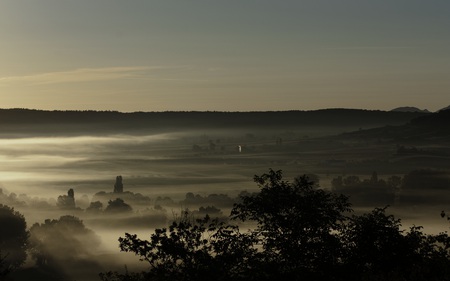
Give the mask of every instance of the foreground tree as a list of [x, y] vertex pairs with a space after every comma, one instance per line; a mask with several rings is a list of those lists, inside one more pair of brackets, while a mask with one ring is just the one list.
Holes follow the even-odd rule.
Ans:
[[407, 231], [401, 230], [401, 221], [393, 216], [386, 214], [386, 208], [377, 208], [371, 212], [352, 218], [342, 234], [342, 240], [345, 247], [342, 264], [343, 271], [342, 276], [349, 280], [450, 280], [450, 239], [447, 234], [442, 233], [438, 235], [427, 235], [422, 232], [422, 227], [413, 226]]
[[253, 178], [261, 189], [258, 193], [251, 194], [245, 193], [241, 195], [241, 202], [235, 205], [231, 213], [231, 219], [241, 221], [250, 225], [252, 229], [244, 233], [240, 232], [238, 226], [212, 220], [207, 217], [196, 221], [187, 213], [168, 228], [158, 229], [151, 235], [150, 240], [142, 240], [131, 234], [119, 239], [121, 251], [134, 252], [140, 259], [149, 263], [149, 271], [139, 274], [121, 274], [109, 272], [101, 275], [103, 281], [147, 280], [330, 280], [450, 280], [450, 239], [447, 234], [429, 235], [422, 233], [420, 227], [413, 227], [407, 232], [400, 230], [401, 222], [393, 216], [385, 214], [385, 209], [376, 209], [367, 214], [349, 216], [352, 211], [347, 196], [334, 194], [320, 189], [306, 177], [299, 177], [292, 183], [283, 180], [281, 171], [270, 170], [269, 173]]
[[337, 264], [340, 254], [340, 239], [339, 235], [347, 218], [347, 213], [351, 212], [350, 205], [347, 197], [316, 188], [314, 183], [305, 176], [297, 178], [293, 183], [283, 181], [281, 171], [270, 170], [268, 174], [253, 177], [261, 189], [259, 193], [241, 197], [242, 202], [235, 205], [231, 213], [233, 219], [256, 222], [257, 226], [254, 232], [263, 248], [264, 267], [258, 272], [273, 276], [275, 275], [290, 278], [300, 275], [312, 277], [327, 272], [331, 272], [333, 267]]
[[10, 272], [10, 267], [8, 265], [6, 261], [6, 257], [4, 257], [0, 250], [0, 280], [3, 280]]
[[238, 227], [224, 224], [216, 219], [212, 220], [207, 216], [202, 219], [195, 219], [187, 211], [178, 220], [173, 222], [168, 229], [156, 229], [150, 240], [141, 240], [135, 235], [126, 233], [125, 237], [119, 239], [121, 251], [134, 252], [141, 260], [149, 263], [150, 268], [148, 272], [139, 275], [111, 273], [101, 274], [102, 280], [242, 280], [250, 273], [241, 269], [244, 267], [248, 267], [252, 257], [256, 252], [252, 245], [256, 242], [251, 235], [240, 233]]
[[0, 228], [1, 226], [0, 235], [0, 279], [8, 274], [12, 271], [16, 270], [25, 262], [28, 243], [28, 232], [26, 229], [26, 222], [24, 216], [18, 212], [14, 211], [14, 209], [4, 205], [0, 204]]

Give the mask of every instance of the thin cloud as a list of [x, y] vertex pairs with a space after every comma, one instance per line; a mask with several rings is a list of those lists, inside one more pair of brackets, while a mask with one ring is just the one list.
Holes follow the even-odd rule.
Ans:
[[418, 47], [399, 46], [350, 46], [346, 47], [332, 47], [324, 48], [322, 49], [329, 50], [387, 50], [406, 49], [415, 49]]
[[99, 81], [122, 79], [146, 79], [149, 75], [151, 71], [162, 70], [160, 69], [180, 68], [178, 67], [159, 67], [137, 66], [132, 66], [130, 67], [119, 67], [97, 68], [82, 68], [68, 71], [52, 72], [33, 74], [32, 75], [18, 76], [0, 77], [0, 83], [26, 83], [42, 85], [47, 84], [72, 83], [82, 82]]

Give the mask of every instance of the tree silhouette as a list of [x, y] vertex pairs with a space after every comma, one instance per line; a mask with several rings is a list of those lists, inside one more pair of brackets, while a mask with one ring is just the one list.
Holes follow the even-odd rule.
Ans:
[[322, 190], [315, 187], [313, 183], [305, 176], [297, 178], [293, 184], [282, 180], [282, 172], [270, 170], [268, 174], [253, 177], [261, 189], [257, 194], [241, 197], [242, 202], [235, 205], [231, 213], [232, 218], [244, 221], [255, 221], [258, 227], [254, 230], [264, 250], [264, 258], [267, 265], [263, 268], [271, 271], [266, 274], [282, 276], [286, 278], [292, 278], [300, 274], [308, 276], [331, 269], [338, 262], [340, 241], [339, 233], [342, 229], [343, 223], [346, 219], [345, 213], [351, 211], [347, 197]]
[[26, 228], [26, 222], [24, 216], [18, 212], [14, 211], [14, 209], [0, 203], [0, 223], [1, 227], [0, 234], [0, 278], [8, 273], [17, 269], [25, 262], [26, 256], [26, 252], [28, 245], [28, 238], [29, 234]]
[[43, 224], [35, 223], [30, 229], [30, 233], [31, 255], [38, 266], [57, 266], [65, 261], [75, 259], [80, 256], [87, 256], [98, 247], [100, 241], [96, 234], [91, 230], [86, 228], [83, 223], [79, 218], [72, 216], [63, 216], [58, 220], [53, 220], [47, 219]]
[[421, 227], [412, 226], [407, 233], [401, 229], [401, 220], [386, 214], [386, 208], [376, 208], [372, 212], [358, 216], [354, 216], [349, 222], [342, 235], [342, 240], [345, 246], [345, 253], [343, 257], [343, 266], [346, 270], [344, 276], [350, 280], [375, 280], [396, 280], [449, 280], [450, 268], [450, 239], [447, 234], [431, 235], [426, 235], [421, 231]]
[[76, 205], [75, 204], [74, 191], [73, 189], [69, 189], [67, 193], [69, 194], [65, 195], [62, 195], [58, 196], [57, 202], [57, 206], [62, 209], [75, 209]]
[[194, 220], [188, 212], [171, 224], [169, 228], [156, 229], [149, 240], [141, 240], [135, 235], [126, 233], [124, 238], [119, 238], [121, 250], [134, 253], [149, 264], [149, 271], [139, 274], [122, 274], [110, 272], [101, 275], [103, 281], [147, 280], [328, 280], [450, 280], [450, 238], [447, 234], [427, 235], [422, 232], [420, 227], [413, 227], [407, 232], [401, 230], [401, 221], [393, 216], [386, 214], [386, 208], [377, 208], [366, 214], [349, 216], [352, 210], [346, 196], [332, 193], [318, 188], [305, 176], [297, 178], [291, 183], [283, 180], [281, 171], [270, 170], [269, 173], [254, 177], [255, 182], [260, 186], [260, 193], [242, 193], [240, 202], [234, 205], [230, 219], [244, 222], [252, 227], [249, 231], [242, 233], [236, 225], [208, 218]]
[[88, 212], [95, 213], [99, 213], [101, 212], [103, 208], [103, 204], [99, 201], [93, 201], [95, 202], [91, 202], [89, 206], [86, 210]]
[[6, 260], [6, 256], [5, 258], [0, 251], [0, 280], [2, 280], [10, 273], [11, 269]]
[[115, 213], [130, 212], [132, 211], [132, 207], [126, 203], [125, 204], [124, 200], [120, 198], [116, 198], [115, 200], [110, 200], [108, 201], [108, 205], [105, 210], [105, 212]]
[[[257, 251], [251, 247], [255, 241], [250, 235], [240, 233], [236, 226], [227, 225], [217, 220], [212, 220], [207, 216], [202, 219], [195, 219], [186, 211], [178, 221], [174, 221], [168, 228], [157, 229], [149, 241], [140, 239], [135, 235], [126, 233], [124, 238], [119, 239], [121, 251], [134, 252], [141, 260], [149, 263], [150, 270], [141, 276], [145, 280], [190, 280], [237, 280], [239, 276], [243, 274], [242, 269], [249, 261], [248, 257], [252, 256]], [[113, 276], [119, 280], [125, 280], [126, 275], [108, 273], [101, 276], [106, 280], [114, 280]]]

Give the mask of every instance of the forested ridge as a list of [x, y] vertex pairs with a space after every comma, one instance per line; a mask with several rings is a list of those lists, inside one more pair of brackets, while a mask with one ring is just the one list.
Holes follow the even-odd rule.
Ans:
[[125, 113], [114, 111], [49, 111], [25, 109], [0, 109], [0, 126], [6, 128], [14, 128], [18, 129], [22, 126], [35, 126], [40, 127], [62, 125], [83, 125], [87, 128], [101, 126], [105, 129], [117, 129], [122, 127], [135, 128], [151, 128], [155, 129], [166, 128], [201, 128], [205, 127], [226, 128], [253, 127], [253, 128], [315, 126], [341, 126], [372, 127], [388, 125], [399, 125], [408, 122], [414, 118], [426, 115], [426, 113], [408, 112], [393, 112], [350, 109], [329, 109], [309, 111], [279, 111], [257, 112], [216, 112], [208, 111], [202, 112], [198, 111], [186, 112], [139, 112]]

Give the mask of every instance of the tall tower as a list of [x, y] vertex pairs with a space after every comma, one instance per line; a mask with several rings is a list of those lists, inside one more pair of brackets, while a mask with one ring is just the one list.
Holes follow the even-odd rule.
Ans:
[[116, 181], [114, 185], [114, 193], [122, 193], [123, 191], [123, 189], [122, 176], [117, 176], [116, 179]]

